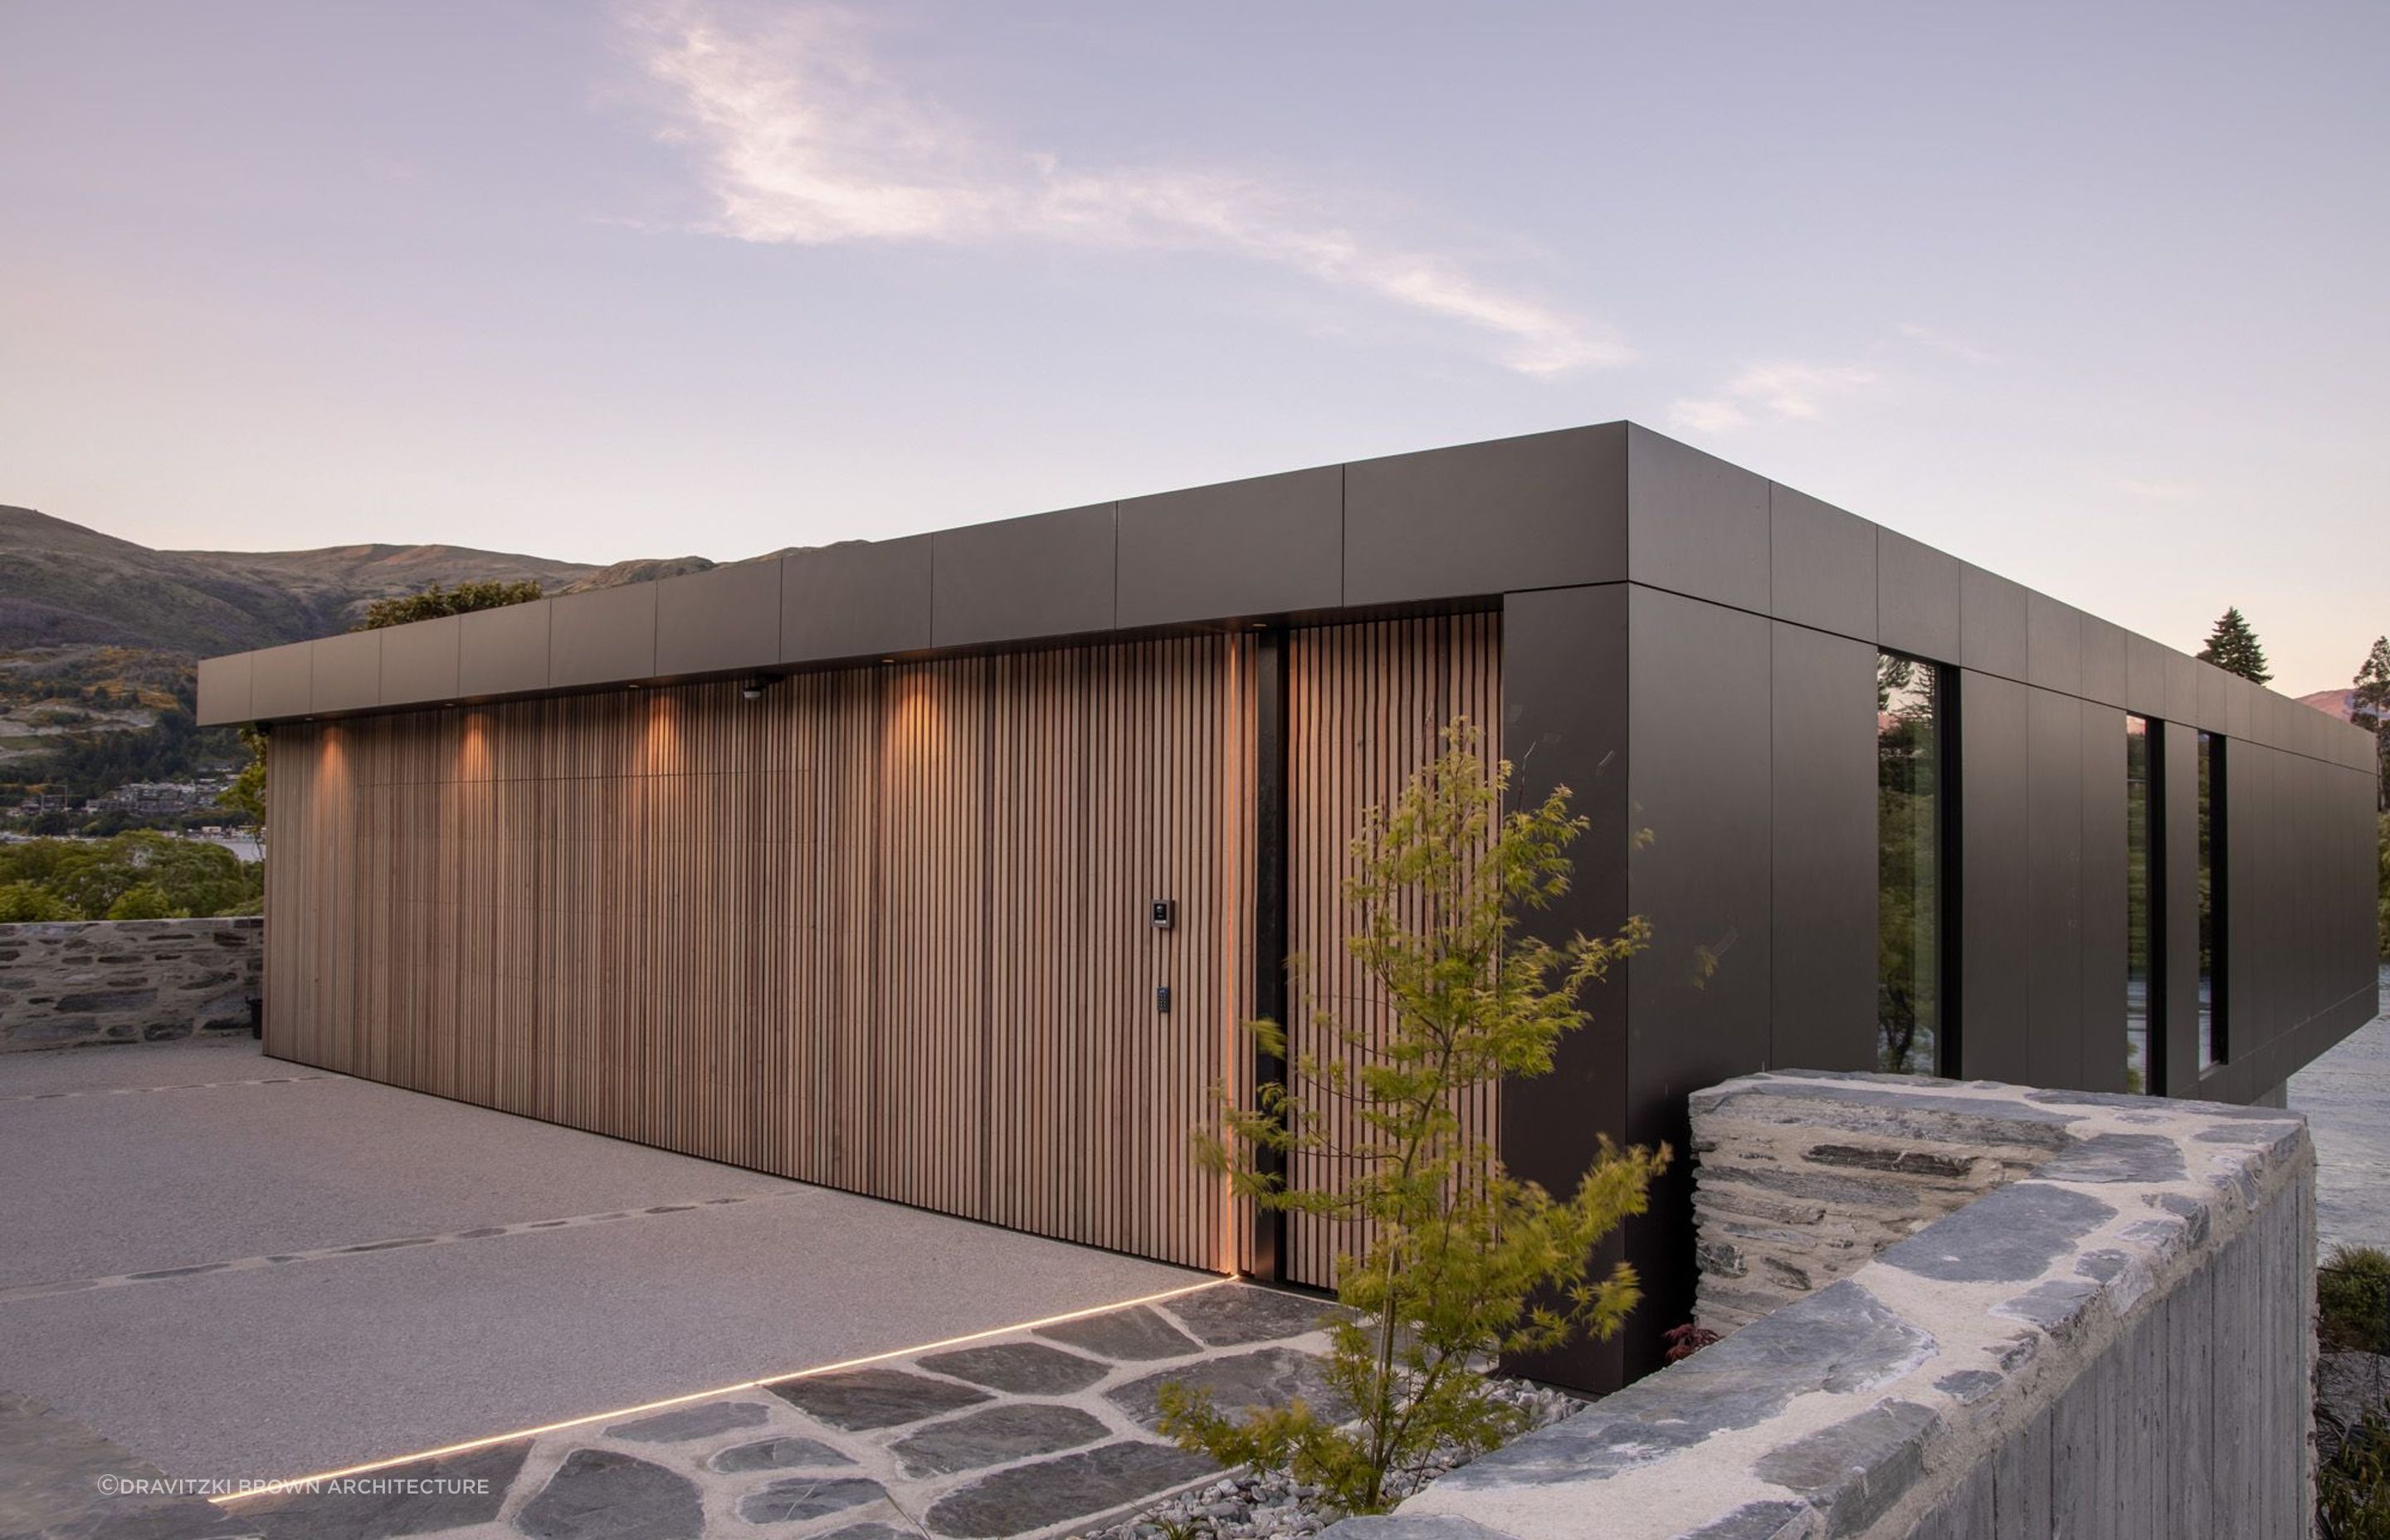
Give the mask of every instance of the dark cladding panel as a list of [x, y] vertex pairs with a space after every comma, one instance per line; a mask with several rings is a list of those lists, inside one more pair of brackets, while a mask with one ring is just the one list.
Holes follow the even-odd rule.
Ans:
[[966, 646], [1105, 631], [1114, 626], [1115, 507], [1107, 503], [933, 533], [932, 631], [933, 647]]
[[719, 566], [707, 571], [657, 583], [655, 674], [664, 676], [765, 667], [780, 660], [782, 560], [773, 558]]
[[2200, 725], [2211, 732], [2233, 737], [2227, 725], [2231, 715], [2229, 704], [2236, 676], [2206, 662], [2195, 662], [2197, 676], [2197, 709]]
[[2082, 741], [2081, 796], [2081, 957], [2082, 1089], [2124, 1092], [2127, 1056], [2127, 744], [2124, 712], [2112, 707], [2081, 701]]
[[459, 690], [467, 699], [546, 688], [550, 683], [549, 659], [550, 616], [556, 601], [543, 600], [465, 614], [460, 619]]
[[2255, 699], [2266, 693], [2262, 687], [2236, 675], [2227, 674], [2224, 695], [2223, 731], [2229, 737], [2245, 739], [2255, 738]]
[[462, 617], [446, 616], [388, 628], [382, 632], [381, 703], [387, 705], [449, 702], [458, 698]]
[[1874, 646], [1779, 622], [1773, 628], [1772, 767], [1774, 808], [1788, 815], [1772, 819], [1772, 1024], [1768, 1067], [1861, 1071], [1876, 1068], [1878, 831], [1875, 686], [1877, 652]]
[[925, 534], [880, 542], [853, 542], [788, 553], [782, 559], [782, 662], [804, 662], [891, 654], [927, 648], [931, 646], [932, 536]]
[[558, 687], [643, 680], [656, 675], [657, 583], [637, 583], [554, 599], [550, 621], [550, 684]]
[[310, 708], [316, 712], [355, 711], [380, 704], [381, 629], [325, 637], [312, 642]]
[[2028, 687], [2000, 677], [1962, 672], [1958, 694], [1960, 850], [1959, 1029], [1963, 1076], [2032, 1084], [2028, 1033], [2033, 895], [2028, 863]]
[[[1622, 584], [1512, 594], [1505, 598], [1502, 623], [1502, 753], [1515, 764], [1514, 801], [1529, 802], [1563, 785], [1573, 789], [1573, 809], [1591, 819], [1591, 828], [1571, 852], [1575, 866], [1570, 890], [1551, 908], [1522, 917], [1525, 930], [1559, 946], [1576, 935], [1613, 935], [1628, 914], [1627, 589]], [[1504, 1085], [1499, 1136], [1503, 1157], [1512, 1172], [1557, 1192], [1570, 1192], [1595, 1158], [1600, 1135], [1623, 1144], [1626, 1139], [1627, 1028], [1624, 980], [1615, 975], [1587, 998], [1588, 1023], [1561, 1039], [1552, 1073]], [[1556, 1357], [1520, 1367], [1577, 1385], [1609, 1389], [1622, 1383], [1622, 1337], [1604, 1343], [1579, 1342]], [[1605, 1270], [1625, 1252], [1613, 1236], [1599, 1264]]]
[[1960, 567], [1960, 663], [1971, 671], [1986, 672], [2022, 682], [2029, 677], [2028, 591], [2020, 584], [1964, 562]]
[[197, 673], [197, 725], [203, 726], [247, 722], [252, 718], [251, 691], [255, 654], [250, 652], [200, 660]]
[[2089, 700], [2121, 708], [2126, 705], [2127, 675], [2127, 633], [2119, 625], [2085, 612], [2081, 616], [2081, 683], [2079, 693]]
[[251, 710], [260, 719], [303, 716], [311, 712], [312, 651], [310, 643], [302, 642], [259, 650], [253, 654]]
[[2168, 650], [2163, 645], [2137, 634], [2125, 633], [2127, 686], [2121, 704], [2127, 710], [2151, 718], [2164, 719], [2168, 715]]
[[1632, 424], [1628, 433], [1628, 575], [1632, 581], [1764, 614], [1770, 606], [1770, 483], [1754, 473]]
[[2166, 719], [2200, 726], [2207, 725], [2201, 716], [2201, 679], [2208, 667], [2186, 654], [2165, 648], [2164, 655], [2166, 695], [2165, 715]]
[[2083, 1075], [2082, 959], [2084, 749], [2081, 704], [2075, 698], [2034, 688], [2027, 699], [2028, 970], [2027, 1084], [2051, 1088], [2080, 1088]]
[[2163, 853], [2163, 879], [2152, 885], [2158, 902], [2163, 939], [2157, 963], [2164, 975], [2165, 1094], [2188, 1095], [2198, 1075], [2199, 909], [2197, 729], [2188, 722], [2161, 724], [2157, 760], [2160, 769], [2155, 789], [2163, 832], [2152, 841]]
[[1872, 642], [1878, 634], [1877, 528], [1866, 520], [1792, 489], [1770, 484], [1771, 611], [1777, 619]]
[[[1677, 1167], [1655, 1189], [1651, 1214], [1638, 1226], [1676, 1238], [1638, 1260], [1653, 1320], [1677, 1321], [1689, 1316], [1692, 1279], [1686, 1099], [1690, 1092], [1763, 1065], [1769, 1052], [1771, 880], [1770, 622], [1763, 617], [1637, 585], [1629, 588], [1631, 817], [1651, 838], [1630, 859], [1629, 905], [1654, 928], [1651, 947], [1628, 964], [1629, 1020], [1627, 1133], [1638, 1144], [1670, 1143], [1679, 1153]], [[1656, 1334], [1643, 1330], [1627, 1346], [1626, 1369], [1635, 1374], [1658, 1367]]]
[[1626, 424], [1612, 424], [1351, 463], [1344, 468], [1344, 603], [1357, 606], [1613, 582], [1626, 576]]
[[2226, 823], [2225, 983], [2228, 1060], [2253, 1059], [2265, 1041], [2281, 1026], [2275, 986], [2279, 947], [2271, 923], [2281, 907], [2289, 873], [2278, 866], [2279, 848], [2272, 827], [2274, 752], [2240, 738], [2224, 740]]
[[1118, 626], [1125, 628], [1334, 609], [1343, 597], [1343, 468], [1334, 466], [1124, 501], [1119, 507]]
[[1888, 528], [1877, 527], [1878, 641], [1886, 649], [1931, 661], [1956, 664], [1960, 657], [1960, 564], [1957, 558]]
[[2081, 691], [2081, 611], [2047, 596], [2029, 589], [2026, 593], [2027, 680], [2037, 687], [2078, 695]]

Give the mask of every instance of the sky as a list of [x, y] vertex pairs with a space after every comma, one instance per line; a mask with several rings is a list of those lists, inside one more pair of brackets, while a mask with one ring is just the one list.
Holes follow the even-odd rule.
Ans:
[[2291, 693], [2344, 686], [2390, 616], [2382, 573], [2389, 511], [2390, 6], [2351, 5], [1243, 3], [1181, 6], [893, 0], [849, 7], [729, 0], [0, 1], [0, 497], [155, 546], [254, 549], [427, 540], [596, 562], [880, 537], [1341, 460], [1627, 417], [2186, 649], [2229, 603], [2249, 615]]

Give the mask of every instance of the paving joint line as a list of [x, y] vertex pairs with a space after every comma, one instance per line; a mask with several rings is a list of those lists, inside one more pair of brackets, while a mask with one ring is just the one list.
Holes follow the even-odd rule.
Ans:
[[0, 1305], [34, 1299], [200, 1277], [257, 1271], [285, 1264], [580, 1227], [790, 1197], [812, 1190], [794, 1184], [788, 1189], [664, 1203], [589, 1214], [479, 1226], [453, 1232], [396, 1238], [115, 1275], [0, 1289]]
[[352, 1077], [331, 1073], [320, 1073], [238, 1080], [170, 1084], [93, 1088], [47, 1092], [0, 1095], [0, 1102], [10, 1102], [146, 1094], [183, 1090], [241, 1087], [330, 1080], [346, 1080]]

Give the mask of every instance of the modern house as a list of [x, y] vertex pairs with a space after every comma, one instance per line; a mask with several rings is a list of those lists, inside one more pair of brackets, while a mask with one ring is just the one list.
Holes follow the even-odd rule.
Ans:
[[[275, 1056], [803, 1179], [1189, 1265], [1327, 1285], [1336, 1238], [1240, 1212], [1190, 1153], [1189, 1131], [1269, 1072], [1240, 1022], [1330, 996], [1349, 1018], [1370, 1010], [1338, 946], [1344, 841], [1462, 715], [1485, 727], [1530, 795], [1564, 783], [1594, 822], [1565, 903], [1534, 922], [1560, 938], [1648, 916], [1653, 945], [1613, 977], [1554, 1072], [1470, 1110], [1523, 1174], [1568, 1187], [1603, 1137], [1686, 1148], [1687, 1093], [1761, 1067], [1907, 1072], [2253, 1102], [2374, 1013], [2373, 742], [2359, 730], [1906, 537], [1634, 425], [1617, 423], [1317, 468], [874, 543], [842, 544], [662, 581], [210, 660], [200, 669], [200, 720], [271, 725], [265, 1035]], [[1687, 1160], [1624, 1243], [1651, 1295], [1627, 1336], [1543, 1369], [1596, 1387], [1648, 1369], [1692, 1288]]]

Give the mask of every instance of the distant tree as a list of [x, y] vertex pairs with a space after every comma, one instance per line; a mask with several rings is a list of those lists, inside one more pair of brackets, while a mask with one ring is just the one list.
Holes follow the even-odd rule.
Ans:
[[265, 836], [267, 740], [265, 733], [252, 725], [242, 728], [242, 741], [251, 757], [233, 782], [218, 794], [217, 804], [251, 824], [262, 845]]
[[0, 918], [146, 918], [257, 913], [262, 905], [263, 866], [240, 862], [230, 851], [211, 842], [177, 839], [151, 830], [134, 830], [104, 841], [34, 839], [0, 847]]
[[456, 614], [505, 607], [539, 600], [545, 593], [537, 580], [519, 582], [490, 581], [462, 583], [450, 589], [435, 583], [418, 594], [374, 601], [368, 604], [365, 619], [351, 630], [360, 632]]
[[0, 883], [0, 923], [71, 920], [82, 918], [71, 905], [32, 881], [19, 880]]
[[2377, 810], [2390, 813], [2390, 636], [2379, 636], [2354, 678], [2350, 704], [2350, 720], [2374, 734], [2377, 741], [2378, 789]]
[[2378, 898], [2377, 921], [2379, 956], [2390, 961], [2390, 815], [2384, 815], [2378, 820]]
[[2195, 655], [2200, 659], [2262, 686], [2271, 681], [2266, 657], [2257, 636], [2237, 608], [2229, 608], [2217, 622], [2205, 645]]

